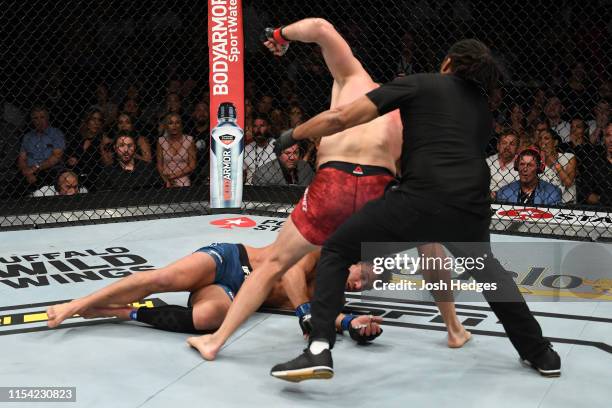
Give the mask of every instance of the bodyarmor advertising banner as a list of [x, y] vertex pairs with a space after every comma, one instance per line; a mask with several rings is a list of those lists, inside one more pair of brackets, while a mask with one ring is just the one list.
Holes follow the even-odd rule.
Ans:
[[211, 128], [210, 153], [210, 208], [217, 209], [240, 208], [242, 203], [244, 143], [243, 133], [244, 123], [244, 76], [242, 7], [241, 0], [209, 0], [208, 23], [210, 107]]

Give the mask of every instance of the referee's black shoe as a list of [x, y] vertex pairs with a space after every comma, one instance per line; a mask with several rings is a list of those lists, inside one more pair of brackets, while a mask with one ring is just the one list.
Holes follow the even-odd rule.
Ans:
[[548, 348], [537, 356], [529, 360], [527, 359], [523, 359], [522, 362], [526, 365], [531, 367], [539, 372], [542, 376], [547, 377], [560, 377], [561, 373], [561, 360], [559, 355], [549, 346]]
[[312, 354], [307, 347], [301, 355], [294, 359], [285, 363], [275, 365], [271, 370], [270, 374], [275, 377], [284, 380], [292, 382], [299, 382], [303, 380], [316, 379], [329, 379], [333, 377], [334, 373], [333, 366], [333, 362], [330, 350], [326, 349], [318, 354]]

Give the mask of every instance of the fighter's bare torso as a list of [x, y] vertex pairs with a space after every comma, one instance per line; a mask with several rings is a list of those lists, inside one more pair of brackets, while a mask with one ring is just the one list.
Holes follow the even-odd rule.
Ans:
[[[318, 165], [331, 161], [342, 161], [366, 165], [373, 165], [387, 168], [396, 174], [396, 163], [401, 154], [402, 136], [402, 126], [399, 111], [394, 111], [368, 123], [352, 128], [323, 139], [320, 144], [318, 151]], [[331, 109], [349, 103], [373, 89], [379, 87], [362, 67], [361, 72], [348, 78], [342, 86], [335, 80], [332, 90]]]

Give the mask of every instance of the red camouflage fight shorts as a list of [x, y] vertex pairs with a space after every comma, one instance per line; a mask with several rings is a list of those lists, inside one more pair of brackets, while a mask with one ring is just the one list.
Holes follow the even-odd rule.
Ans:
[[313, 245], [323, 245], [324, 241], [343, 223], [353, 214], [363, 207], [368, 202], [382, 196], [387, 185], [394, 180], [393, 174], [385, 167], [362, 165], [336, 161], [331, 161], [321, 165], [311, 183], [306, 189], [302, 198], [291, 214], [291, 219], [301, 235]]

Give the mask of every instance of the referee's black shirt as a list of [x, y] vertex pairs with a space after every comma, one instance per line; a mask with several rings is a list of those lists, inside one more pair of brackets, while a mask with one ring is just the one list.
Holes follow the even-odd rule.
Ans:
[[400, 190], [416, 195], [448, 204], [463, 210], [489, 216], [489, 186], [490, 172], [485, 160], [485, 149], [492, 130], [492, 123], [486, 99], [477, 85], [450, 74], [416, 74], [399, 78], [372, 91], [367, 94], [382, 115], [399, 108], [403, 125], [403, 143], [401, 159], [401, 181]]

